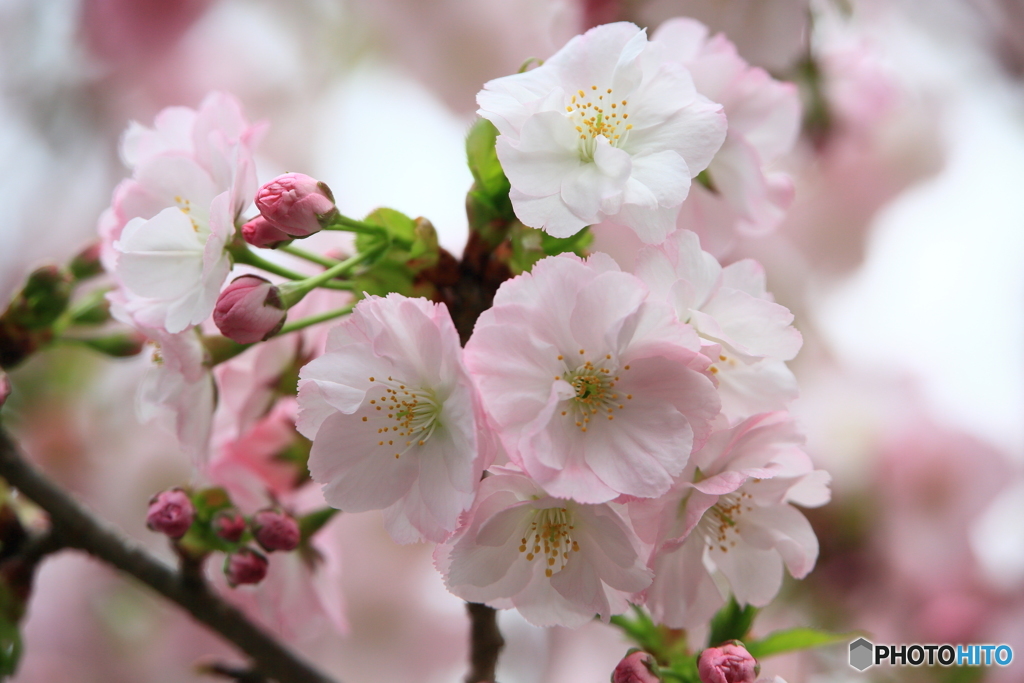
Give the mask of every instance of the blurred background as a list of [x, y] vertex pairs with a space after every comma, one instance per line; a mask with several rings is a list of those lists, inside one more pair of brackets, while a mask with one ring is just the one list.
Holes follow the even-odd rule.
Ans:
[[[804, 133], [796, 149], [778, 164], [796, 179], [797, 200], [775, 235], [739, 243], [725, 260], [756, 257], [767, 269], [770, 290], [795, 313], [806, 344], [793, 364], [803, 394], [795, 407], [814, 459], [833, 474], [834, 503], [809, 513], [823, 547], [817, 568], [805, 582], [793, 582], [759, 620], [757, 630], [797, 625], [870, 632], [878, 643], [1008, 643], [1024, 661], [1024, 154], [1024, 2], [1017, 0], [250, 0], [0, 0], [0, 299], [7, 300], [30, 270], [44, 262], [64, 263], [90, 241], [115, 184], [129, 173], [118, 157], [118, 138], [130, 119], [147, 124], [166, 105], [196, 106], [210, 89], [237, 94], [251, 119], [271, 122], [258, 162], [261, 182], [287, 170], [308, 173], [331, 185], [341, 212], [358, 217], [383, 204], [433, 221], [446, 248], [459, 254], [467, 235], [463, 195], [471, 183], [462, 146], [483, 82], [516, 71], [527, 58], [549, 56], [572, 36], [596, 24], [625, 18], [652, 29], [671, 16], [692, 16], [727, 34], [747, 60], [801, 86], [805, 108]], [[465, 672], [467, 625], [461, 601], [446, 593], [425, 546], [396, 547], [373, 514], [340, 516], [324, 533], [332, 571], [317, 578], [318, 620], [283, 586], [271, 601], [252, 593], [240, 597], [266, 624], [345, 681], [459, 681]], [[132, 399], [146, 360], [108, 361], [74, 349], [43, 352], [14, 373], [4, 420], [32, 458], [103, 516], [169, 560], [171, 551], [143, 525], [147, 499], [156, 491], [190, 480], [190, 464], [172, 440], [136, 422]], [[172, 607], [83, 557], [65, 553], [44, 564], [30, 606], [19, 683], [60, 682], [197, 681], [196, 661], [235, 656]], [[501, 614], [508, 645], [498, 675], [503, 683], [605, 680], [626, 648], [616, 630], [594, 623], [578, 631], [534, 629], [513, 614]], [[1020, 682], [1024, 664], [989, 670], [851, 670], [844, 645], [765, 662], [765, 671], [796, 683], [909, 680]]]

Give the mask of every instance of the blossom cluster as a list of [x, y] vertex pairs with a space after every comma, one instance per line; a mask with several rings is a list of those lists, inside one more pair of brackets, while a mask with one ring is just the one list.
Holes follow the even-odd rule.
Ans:
[[[790, 311], [772, 300], [761, 265], [749, 259], [723, 264], [700, 246], [705, 233], [720, 247], [736, 235], [771, 229], [791, 197], [787, 179], [766, 166], [793, 143], [799, 113], [793, 88], [744, 63], [729, 42], [689, 19], [665, 23], [653, 37], [629, 23], [600, 26], [573, 40], [538, 68], [489, 82], [479, 96], [480, 112], [498, 130], [494, 150], [508, 182], [511, 207], [521, 224], [564, 238], [600, 221], [631, 229], [647, 244], [627, 271], [604, 253], [551, 255], [500, 285], [463, 347], [447, 305], [391, 288], [382, 297], [346, 278], [357, 268], [400, 250], [404, 268], [439, 256], [427, 222], [408, 220], [407, 235], [393, 216], [377, 225], [341, 217], [327, 186], [301, 174], [286, 174], [257, 190], [252, 154], [263, 127], [249, 125], [232, 97], [213, 94], [197, 110], [166, 109], [152, 130], [135, 125], [126, 134], [122, 151], [134, 174], [119, 186], [101, 222], [104, 261], [117, 286], [109, 296], [117, 316], [157, 342], [157, 364], [140, 393], [144, 413], [168, 412], [207, 476], [258, 507], [295, 497], [295, 471], [276, 457], [308, 440], [308, 470], [329, 505], [349, 513], [382, 509], [386, 528], [396, 542], [436, 542], [435, 562], [451, 592], [467, 600], [517, 610], [533, 624], [575, 626], [643, 603], [657, 620], [673, 628], [700, 628], [724, 602], [723, 585], [743, 604], [765, 606], [780, 589], [784, 567], [798, 579], [813, 568], [818, 548], [814, 532], [794, 505], [816, 506], [829, 500], [828, 475], [813, 468], [787, 407], [796, 396], [796, 381], [786, 365], [803, 343]], [[282, 335], [288, 311], [318, 286], [360, 293], [357, 304], [328, 315], [350, 314], [326, 334]], [[289, 242], [340, 224], [358, 233], [355, 256], [340, 261], [292, 249]], [[255, 255], [248, 247], [288, 250], [326, 269], [307, 278]], [[223, 358], [202, 333], [211, 321], [237, 346]], [[235, 264], [251, 264], [291, 281], [279, 284], [246, 272], [224, 287]], [[301, 306], [319, 315], [330, 307], [312, 295]], [[281, 381], [298, 373], [297, 402]], [[261, 215], [248, 221], [242, 215], [253, 196]], [[211, 436], [218, 456], [205, 463]]]

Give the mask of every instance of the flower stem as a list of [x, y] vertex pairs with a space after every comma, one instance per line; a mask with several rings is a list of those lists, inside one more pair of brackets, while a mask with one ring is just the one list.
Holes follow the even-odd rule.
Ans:
[[338, 309], [300, 319], [285, 325], [275, 336], [279, 336], [339, 317], [346, 315], [353, 310], [355, 303], [351, 305]]
[[378, 225], [357, 220], [344, 216], [339, 213], [335, 215], [333, 221], [324, 226], [324, 229], [329, 230], [343, 231], [384, 236], [386, 233], [386, 228]]
[[[286, 308], [290, 308], [300, 301], [307, 293], [318, 287], [330, 287], [331, 281], [337, 278], [347, 276], [357, 266], [364, 262], [375, 258], [387, 248], [383, 247], [360, 253], [336, 264], [319, 274], [295, 282], [282, 284], [279, 288], [282, 302]], [[352, 289], [352, 283], [341, 283], [346, 285], [346, 289]]]
[[329, 269], [340, 262], [338, 260], [327, 257], [290, 245], [286, 245], [278, 248], [278, 250], [317, 264]]
[[[249, 265], [279, 276], [295, 281], [305, 281], [309, 276], [292, 270], [263, 258], [246, 247], [242, 246], [231, 249], [231, 253], [236, 263]], [[318, 285], [330, 289], [348, 290], [353, 287], [348, 283], [338, 282], [325, 282]], [[331, 265], [340, 264], [335, 260]]]

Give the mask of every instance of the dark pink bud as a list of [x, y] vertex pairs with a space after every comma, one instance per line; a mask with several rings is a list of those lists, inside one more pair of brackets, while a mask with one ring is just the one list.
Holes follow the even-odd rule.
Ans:
[[260, 215], [242, 226], [242, 235], [246, 242], [254, 246], [261, 248], [273, 249], [292, 240], [292, 236], [284, 232]]
[[753, 683], [757, 675], [757, 665], [755, 660], [742, 645], [728, 643], [718, 647], [707, 648], [701, 653], [698, 663], [698, 672], [702, 683]]
[[185, 535], [194, 520], [195, 512], [193, 504], [188, 494], [179, 487], [156, 494], [150, 501], [146, 519], [148, 528], [153, 531], [163, 533], [175, 540]]
[[246, 547], [227, 556], [224, 566], [224, 570], [228, 583], [232, 587], [247, 584], [256, 584], [262, 581], [266, 576], [269, 564], [267, 558], [258, 552]]
[[320, 231], [336, 211], [333, 195], [327, 185], [309, 176], [298, 173], [290, 173], [279, 176], [261, 187], [257, 193], [255, 203], [264, 218], [282, 231], [293, 237], [302, 238]]
[[244, 275], [235, 279], [221, 293], [217, 301], [213, 315], [214, 322], [225, 336], [239, 343], [248, 344], [264, 340], [277, 333], [283, 325], [287, 314], [276, 286], [263, 278], [255, 275]]
[[293, 550], [298, 546], [301, 534], [298, 524], [294, 518], [278, 510], [266, 509], [258, 512], [253, 516], [252, 525], [254, 535], [258, 543], [269, 552], [278, 550], [289, 551]]
[[652, 655], [646, 652], [638, 650], [629, 654], [620, 661], [612, 673], [611, 683], [659, 683], [661, 679], [654, 671], [656, 667], [656, 663]]
[[11, 392], [11, 386], [6, 374], [0, 369], [0, 408], [5, 403]]
[[212, 525], [214, 532], [217, 536], [227, 541], [234, 543], [240, 540], [246, 528], [246, 520], [238, 511], [233, 509], [219, 511], [215, 516], [213, 520]]

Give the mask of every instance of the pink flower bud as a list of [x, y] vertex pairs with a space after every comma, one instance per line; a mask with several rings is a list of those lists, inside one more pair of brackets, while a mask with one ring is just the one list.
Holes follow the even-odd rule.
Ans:
[[258, 216], [242, 226], [242, 235], [246, 242], [256, 247], [272, 249], [290, 241], [293, 237], [272, 224], [262, 216]]
[[6, 374], [0, 369], [0, 408], [5, 403], [11, 392], [11, 386]]
[[217, 301], [213, 316], [215, 324], [226, 337], [243, 344], [254, 343], [268, 338], [279, 331], [284, 324], [287, 314], [279, 295], [277, 287], [265, 279], [255, 275], [244, 275], [233, 280], [229, 286], [222, 291]]
[[246, 528], [246, 519], [235, 509], [219, 511], [215, 516], [212, 523], [213, 530], [216, 535], [222, 539], [234, 543], [240, 540]]
[[698, 672], [702, 683], [754, 683], [758, 668], [755, 660], [742, 645], [728, 643], [718, 647], [707, 648], [701, 653], [698, 663]]
[[658, 683], [661, 679], [653, 670], [656, 665], [653, 656], [646, 652], [638, 650], [629, 654], [620, 661], [613, 671], [611, 678], [611, 683]]
[[169, 538], [178, 539], [185, 535], [194, 520], [195, 512], [193, 504], [188, 494], [180, 488], [175, 488], [157, 494], [150, 501], [146, 519], [147, 525], [150, 530], [166, 534]]
[[256, 584], [262, 581], [266, 576], [269, 564], [267, 558], [258, 552], [246, 547], [227, 556], [223, 569], [229, 585], [233, 587], [245, 584]]
[[298, 524], [294, 518], [278, 510], [266, 509], [258, 512], [253, 516], [252, 525], [254, 535], [258, 543], [269, 552], [277, 550], [289, 551], [293, 550], [298, 546], [301, 536]]
[[302, 238], [320, 231], [324, 225], [336, 211], [333, 195], [326, 185], [307, 175], [296, 173], [290, 173], [279, 176], [261, 187], [257, 193], [255, 201], [258, 208], [265, 219], [284, 232], [294, 237]]

